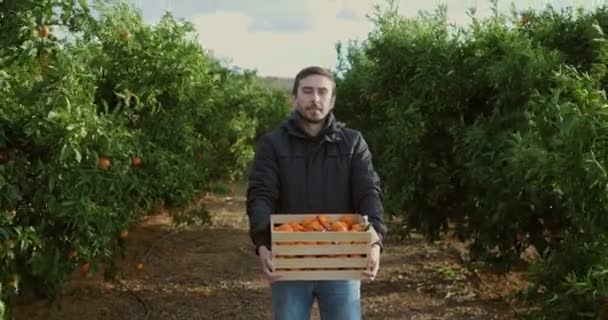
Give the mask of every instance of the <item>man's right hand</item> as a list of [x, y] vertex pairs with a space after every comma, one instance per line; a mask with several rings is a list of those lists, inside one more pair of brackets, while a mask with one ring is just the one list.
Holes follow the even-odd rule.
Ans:
[[271, 282], [281, 277], [277, 274], [272, 259], [272, 255], [270, 250], [264, 246], [260, 246], [258, 249], [258, 255], [261, 263], [262, 269], [267, 279]]

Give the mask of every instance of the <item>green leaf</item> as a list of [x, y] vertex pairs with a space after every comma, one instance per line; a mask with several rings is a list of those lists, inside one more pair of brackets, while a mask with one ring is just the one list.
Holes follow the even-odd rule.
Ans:
[[76, 160], [79, 164], [81, 162], [82, 158], [82, 156], [80, 152], [77, 148], [74, 148], [73, 150], [75, 154]]
[[69, 151], [68, 146], [68, 145], [67, 143], [63, 145], [60, 152], [60, 161], [64, 163], [67, 161], [65, 161], [70, 155], [71, 149], [71, 147]]
[[55, 176], [51, 174], [49, 178], [48, 184], [49, 192], [53, 192], [55, 185]]
[[78, 0], [80, 6], [87, 12], [89, 12], [89, 9], [88, 0]]
[[[0, 298], [0, 319], [4, 319], [6, 316], [6, 308], [4, 303]], [[2, 294], [1, 285], [0, 286], [0, 295]]]

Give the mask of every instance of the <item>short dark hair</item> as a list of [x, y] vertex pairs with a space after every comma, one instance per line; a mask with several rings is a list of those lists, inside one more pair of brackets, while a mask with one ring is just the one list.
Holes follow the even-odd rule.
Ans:
[[312, 75], [319, 75], [324, 76], [331, 80], [333, 84], [332, 91], [332, 95], [335, 95], [335, 80], [333, 75], [330, 70], [319, 66], [311, 66], [303, 69], [299, 71], [295, 78], [293, 85], [292, 91], [292, 95], [295, 96], [297, 95], [299, 84], [301, 79], [305, 78]]

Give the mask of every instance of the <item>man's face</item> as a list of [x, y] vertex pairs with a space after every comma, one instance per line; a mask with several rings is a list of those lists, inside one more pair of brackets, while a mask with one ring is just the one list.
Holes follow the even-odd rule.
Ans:
[[320, 75], [312, 75], [300, 80], [296, 96], [292, 97], [294, 107], [302, 116], [305, 120], [311, 123], [320, 123], [324, 121], [327, 116], [334, 107], [335, 100], [335, 96], [333, 96], [333, 82], [327, 77]]

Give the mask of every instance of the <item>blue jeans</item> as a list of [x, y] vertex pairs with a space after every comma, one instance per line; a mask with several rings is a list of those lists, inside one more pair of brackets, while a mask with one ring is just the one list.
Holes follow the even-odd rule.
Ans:
[[357, 280], [350, 281], [276, 281], [271, 284], [271, 298], [274, 320], [310, 320], [312, 306], [315, 298], [317, 299], [321, 318], [323, 320], [361, 320], [361, 314], [360, 291], [361, 282]]

